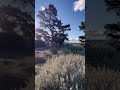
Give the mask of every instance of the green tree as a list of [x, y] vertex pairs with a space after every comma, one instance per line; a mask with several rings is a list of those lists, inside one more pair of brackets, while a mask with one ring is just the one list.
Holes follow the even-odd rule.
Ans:
[[53, 44], [57, 44], [62, 45], [64, 42], [64, 40], [68, 40], [67, 36], [69, 35], [65, 32], [71, 30], [70, 27], [69, 23], [68, 25], [63, 25], [63, 24], [57, 17], [57, 11], [56, 7], [53, 6], [55, 5], [50, 4], [48, 8], [45, 8], [45, 10], [40, 10], [38, 15], [37, 16], [40, 20], [40, 27], [41, 27], [40, 29], [36, 29], [36, 31], [38, 31], [43, 37], [43, 39], [44, 37], [46, 41], [46, 38], [48, 42], [49, 41], [53, 46]]
[[[80, 44], [84, 46], [85, 44], [85, 35], [83, 36], [79, 36], [79, 41], [82, 43]], [[81, 26], [79, 26], [80, 30], [82, 30], [84, 33], [85, 29], [85, 22], [81, 22]]]

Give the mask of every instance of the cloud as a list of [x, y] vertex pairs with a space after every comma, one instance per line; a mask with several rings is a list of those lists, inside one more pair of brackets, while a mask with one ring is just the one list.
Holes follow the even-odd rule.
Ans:
[[85, 9], [85, 0], [79, 0], [75, 2], [74, 3], [74, 11], [79, 11], [77, 10], [81, 11]]
[[42, 6], [41, 5], [40, 10], [44, 11], [42, 10], [45, 10], [45, 8], [46, 7]]

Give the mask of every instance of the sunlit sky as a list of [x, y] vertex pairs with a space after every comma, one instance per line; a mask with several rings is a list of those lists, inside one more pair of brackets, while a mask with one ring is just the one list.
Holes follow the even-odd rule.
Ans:
[[35, 28], [39, 28], [40, 27], [39, 22], [39, 20], [36, 16], [38, 15], [38, 11], [42, 9], [40, 8], [43, 7], [48, 8], [49, 4], [52, 4], [56, 7], [58, 15], [58, 19], [62, 19], [61, 20], [63, 24], [63, 25], [68, 24], [72, 25], [71, 26], [71, 31], [68, 32], [68, 33], [69, 36], [67, 36], [71, 39], [79, 39], [77, 38], [81, 35], [83, 35], [85, 34], [81, 31], [79, 31], [79, 27], [78, 27], [81, 23], [81, 22], [85, 20], [85, 14], [84, 5], [85, 7], [84, 2], [85, 4], [84, 0], [77, 0], [79, 1], [75, 0], [35, 0]]

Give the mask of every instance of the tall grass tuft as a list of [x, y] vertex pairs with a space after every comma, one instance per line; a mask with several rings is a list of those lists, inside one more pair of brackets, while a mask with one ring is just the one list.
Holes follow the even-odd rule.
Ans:
[[69, 89], [74, 90], [79, 90], [84, 87], [81, 86], [84, 86], [85, 67], [85, 61], [83, 56], [71, 54], [70, 55], [66, 55], [62, 54], [63, 55], [53, 55], [51, 59], [50, 57], [47, 62], [41, 66], [40, 71], [36, 76], [35, 79], [35, 87], [36, 89], [34, 90], [71, 90]]

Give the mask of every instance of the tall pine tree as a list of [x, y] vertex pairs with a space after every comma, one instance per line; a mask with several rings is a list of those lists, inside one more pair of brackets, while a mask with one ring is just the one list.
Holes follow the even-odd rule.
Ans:
[[71, 30], [70, 27], [69, 23], [68, 25], [63, 25], [63, 24], [57, 17], [57, 11], [56, 7], [53, 6], [55, 5], [50, 4], [48, 8], [45, 8], [45, 10], [40, 10], [38, 15], [37, 16], [40, 20], [40, 28], [36, 29], [37, 32], [41, 33], [41, 34], [45, 40], [49, 41], [52, 45], [55, 44], [57, 44], [62, 45], [64, 42], [64, 40], [68, 40], [67, 36], [68, 36], [66, 32], [67, 31]]

